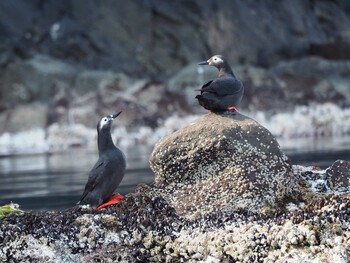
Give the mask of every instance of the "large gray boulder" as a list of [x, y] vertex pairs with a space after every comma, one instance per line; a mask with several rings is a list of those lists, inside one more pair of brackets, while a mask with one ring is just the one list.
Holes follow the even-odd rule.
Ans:
[[258, 211], [273, 208], [279, 205], [292, 193], [296, 183], [293, 179], [291, 165], [287, 157], [280, 149], [279, 145], [271, 133], [255, 121], [241, 114], [227, 112], [222, 114], [209, 113], [182, 129], [160, 140], [155, 147], [150, 158], [150, 165], [155, 174], [156, 187], [160, 189], [164, 198], [176, 209], [177, 213], [188, 216], [208, 213], [217, 210], [235, 211], [240, 209]]

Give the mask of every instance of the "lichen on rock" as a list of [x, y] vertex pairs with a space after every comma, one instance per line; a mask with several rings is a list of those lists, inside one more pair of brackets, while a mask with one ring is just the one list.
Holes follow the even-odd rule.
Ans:
[[278, 143], [271, 133], [255, 121], [239, 113], [231, 112], [209, 113], [200, 118], [189, 125], [162, 139], [157, 143], [150, 158], [150, 165], [155, 174], [155, 184], [161, 191], [162, 196], [173, 206], [180, 215], [191, 216], [208, 213], [218, 209], [232, 211], [243, 208], [254, 211], [277, 207], [284, 199], [291, 197], [297, 183], [292, 175], [291, 165], [286, 155], [281, 151]]

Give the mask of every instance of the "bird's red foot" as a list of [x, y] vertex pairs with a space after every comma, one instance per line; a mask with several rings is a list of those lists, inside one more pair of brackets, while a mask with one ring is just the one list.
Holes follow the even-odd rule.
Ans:
[[236, 107], [232, 106], [231, 106], [226, 109], [230, 111], [234, 111], [238, 112], [238, 109]]
[[97, 210], [99, 210], [108, 206], [119, 203], [119, 202], [125, 197], [119, 194], [114, 194], [116, 195], [111, 196], [108, 201], [104, 203], [97, 207]]

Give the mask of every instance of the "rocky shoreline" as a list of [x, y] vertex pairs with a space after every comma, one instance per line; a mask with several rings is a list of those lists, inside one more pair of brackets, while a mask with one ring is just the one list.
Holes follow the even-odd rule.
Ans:
[[[140, 185], [119, 204], [100, 211], [78, 206], [63, 211], [25, 212], [17, 211], [0, 219], [0, 261], [11, 262], [286, 262], [350, 262], [349, 161], [338, 160], [328, 170], [292, 165], [274, 138], [308, 138], [350, 135], [350, 77], [349, 4], [345, 1], [197, 1], [126, 1], [121, 7], [117, 1], [0, 1], [0, 23], [1, 27], [0, 60], [0, 155], [64, 151], [72, 147], [91, 147], [96, 140], [95, 124], [101, 116], [123, 110], [119, 126], [112, 135], [122, 147], [138, 144], [152, 145], [165, 136], [157, 145], [151, 157], [151, 165], [157, 178], [153, 185]], [[225, 54], [233, 62], [235, 75], [244, 82], [246, 92], [240, 108], [261, 124], [240, 115], [227, 116], [229, 125], [220, 116], [208, 115], [191, 127], [186, 126], [204, 112], [194, 98], [198, 87], [212, 76], [209, 69], [199, 70], [195, 63], [215, 53]], [[131, 23], [125, 23], [125, 13]]]
[[127, 195], [122, 203], [101, 211], [78, 207], [59, 212], [55, 211], [39, 213], [27, 212], [21, 215], [11, 215], [1, 220], [0, 234], [0, 259], [9, 262], [27, 261], [46, 262], [93, 262], [97, 261], [108, 262], [265, 262], [313, 262], [324, 260], [328, 262], [348, 262], [350, 241], [349, 208], [350, 200], [348, 195], [331, 193], [325, 194], [313, 194], [312, 200], [303, 205], [290, 204], [288, 209], [265, 214], [246, 211], [237, 211], [233, 213], [224, 213], [217, 211], [195, 219], [188, 219], [176, 215], [175, 210], [162, 198], [154, 187], [141, 184], [135, 192]]
[[[157, 176], [153, 185], [141, 184], [118, 204], [99, 211], [83, 206], [77, 206], [64, 211], [26, 212], [8, 215], [0, 219], [0, 260], [8, 262], [28, 261], [43, 262], [248, 262], [348, 262], [350, 249], [349, 197], [350, 183], [350, 162], [339, 160], [326, 170], [290, 164], [289, 160], [279, 149], [278, 144], [270, 133], [256, 122], [238, 113], [227, 113], [219, 114], [209, 113], [157, 143], [150, 159], [151, 167]], [[218, 135], [212, 137], [212, 130]]]

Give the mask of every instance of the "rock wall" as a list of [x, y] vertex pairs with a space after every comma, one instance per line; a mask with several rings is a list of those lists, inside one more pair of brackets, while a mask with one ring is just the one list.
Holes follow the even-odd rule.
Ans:
[[2, 28], [0, 36], [6, 40], [1, 45], [0, 65], [5, 66], [18, 58], [27, 58], [36, 53], [42, 53], [92, 68], [122, 70], [135, 76], [151, 76], [158, 78], [172, 75], [185, 65], [214, 53], [225, 53], [234, 64], [248, 63], [260, 66], [270, 66], [279, 61], [309, 55], [316, 55], [329, 59], [350, 59], [350, 44], [348, 36], [350, 23], [350, 4], [346, 1], [305, 1], [301, 0], [277, 2], [269, 1], [214, 1], [204, 0], [165, 2], [160, 0], [140, 1], [109, 1], [97, 2], [92, 0], [82, 1], [65, 0], [58, 2], [53, 0], [47, 1], [33, 1], [18, 0], [0, 2], [0, 24]]
[[[285, 1], [281, 2], [261, 1], [185, 1], [165, 2], [160, 0], [138, 1], [108, 1], [98, 2], [91, 0], [81, 1], [63, 0], [64, 1], [0, 1], [0, 36], [3, 40], [0, 45], [0, 120], [11, 120], [12, 110], [26, 104], [40, 101], [49, 109], [39, 115], [47, 115], [46, 120], [31, 124], [35, 127], [67, 120], [68, 110], [73, 108], [77, 122], [92, 126], [99, 116], [116, 108], [129, 111], [127, 126], [144, 124], [154, 128], [161, 120], [175, 113], [186, 115], [203, 112], [196, 102], [194, 89], [216, 73], [208, 69], [204, 69], [204, 75], [199, 74], [195, 62], [203, 60], [216, 53], [222, 53], [228, 57], [236, 74], [244, 82], [246, 93], [241, 105], [242, 109], [253, 111], [259, 110], [273, 114], [279, 111], [291, 110], [299, 104], [333, 102], [344, 108], [350, 105], [349, 73], [350, 47], [349, 33], [350, 23], [350, 5], [345, 1]], [[4, 125], [4, 131], [17, 131], [17, 128]], [[106, 101], [110, 94], [116, 94], [116, 98]], [[87, 113], [96, 115], [94, 119], [85, 117]], [[110, 87], [118, 93], [108, 92]]]

